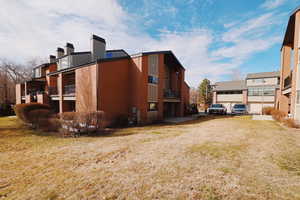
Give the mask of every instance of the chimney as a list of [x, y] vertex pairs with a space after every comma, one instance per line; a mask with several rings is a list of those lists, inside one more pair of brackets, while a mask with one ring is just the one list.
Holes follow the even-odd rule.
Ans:
[[105, 58], [106, 48], [106, 44], [105, 39], [102, 38], [96, 35], [92, 35], [91, 38], [91, 49], [92, 61], [96, 61], [96, 60], [101, 58]]
[[66, 55], [69, 55], [74, 52], [74, 48], [73, 44], [69, 43], [66, 43], [65, 49]]
[[55, 63], [56, 61], [56, 56], [52, 55], [50, 55], [49, 58], [49, 62], [51, 63]]
[[59, 47], [57, 49], [57, 58], [59, 58], [63, 56], [64, 56], [64, 49], [63, 49]]

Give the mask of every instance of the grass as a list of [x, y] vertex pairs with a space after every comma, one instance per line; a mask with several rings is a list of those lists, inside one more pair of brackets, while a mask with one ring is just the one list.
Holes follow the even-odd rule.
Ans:
[[277, 154], [273, 154], [271, 157], [274, 163], [275, 163], [283, 170], [285, 170], [300, 176], [300, 147], [294, 139], [293, 137], [289, 136], [284, 138], [279, 147], [279, 151]]
[[239, 156], [240, 153], [246, 149], [246, 145], [244, 144], [225, 144], [214, 142], [205, 142], [207, 143], [193, 145], [193, 146], [189, 148], [188, 153], [198, 153], [205, 156], [209, 156], [216, 159], [223, 157], [230, 158], [232, 159], [238, 156]]
[[209, 117], [175, 125], [157, 125], [114, 130], [109, 134], [103, 136], [72, 138], [61, 138], [40, 132], [27, 129], [15, 118], [0, 118], [0, 199], [167, 199], [207, 199], [211, 200], [230, 199], [300, 199], [300, 176], [299, 172], [300, 158], [300, 134], [292, 130], [283, 128], [276, 123], [267, 121], [252, 121], [248, 115], [238, 117]]

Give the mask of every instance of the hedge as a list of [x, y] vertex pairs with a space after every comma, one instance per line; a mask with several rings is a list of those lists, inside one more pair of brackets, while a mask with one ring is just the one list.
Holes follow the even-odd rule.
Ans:
[[14, 108], [16, 114], [19, 119], [26, 123], [30, 123], [32, 122], [31, 119], [30, 112], [34, 110], [38, 110], [41, 109], [50, 111], [51, 110], [49, 105], [37, 103], [27, 103], [25, 104], [17, 104]]

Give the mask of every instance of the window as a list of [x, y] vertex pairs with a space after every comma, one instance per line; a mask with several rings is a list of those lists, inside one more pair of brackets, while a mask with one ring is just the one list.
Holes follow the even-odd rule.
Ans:
[[214, 108], [223, 108], [223, 105], [221, 104], [212, 104], [211, 107]]
[[275, 88], [273, 87], [252, 87], [251, 89], [251, 86], [248, 90], [248, 95], [251, 96], [274, 96], [275, 94]]
[[244, 104], [236, 104], [232, 107], [238, 109], [242, 109], [246, 108], [246, 105]]
[[106, 53], [106, 58], [112, 58], [113, 57], [113, 53], [109, 52]]
[[264, 83], [266, 81], [263, 79], [252, 79], [252, 82], [255, 83]]
[[150, 102], [152, 103], [148, 103], [148, 111], [157, 111], [158, 109], [158, 104], [156, 103]]
[[242, 91], [240, 90], [236, 91], [220, 91], [216, 93], [218, 94], [242, 94]]
[[39, 67], [35, 69], [34, 70], [34, 78], [38, 78], [41, 77], [41, 68]]
[[158, 78], [153, 76], [148, 76], [148, 83], [157, 84], [158, 84]]

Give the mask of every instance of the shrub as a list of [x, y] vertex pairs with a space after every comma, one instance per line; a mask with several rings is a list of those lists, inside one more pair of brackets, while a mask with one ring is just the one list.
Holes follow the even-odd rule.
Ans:
[[27, 103], [25, 104], [19, 104], [14, 107], [15, 112], [18, 118], [22, 120], [22, 121], [26, 123], [30, 123], [30, 119], [29, 113], [34, 110], [45, 109], [50, 111], [50, 106], [45, 104], [35, 103]]
[[9, 116], [14, 114], [14, 112], [12, 108], [12, 105], [7, 103], [2, 103], [4, 104], [0, 104], [0, 116]]
[[286, 116], [286, 114], [282, 111], [275, 109], [273, 110], [272, 110], [271, 114], [274, 120], [275, 119], [277, 121], [281, 121], [279, 122], [283, 121]]
[[117, 117], [116, 118], [112, 124], [113, 127], [127, 127], [129, 124], [128, 116], [124, 115], [121, 115]]
[[290, 128], [300, 128], [299, 124], [297, 124], [295, 120], [290, 118], [286, 119], [284, 119], [283, 122], [284, 125]]
[[59, 115], [60, 119], [65, 120], [74, 120], [76, 118], [76, 114], [78, 113], [75, 112], [63, 112], [65, 113], [60, 113]]
[[92, 132], [100, 130], [104, 128], [104, 112], [102, 111], [94, 111], [92, 112], [68, 112], [60, 114], [60, 119], [62, 130], [63, 135], [69, 135], [74, 136], [79, 135], [82, 133], [86, 133], [88, 134]]
[[48, 109], [35, 109], [28, 112], [27, 117], [26, 119], [28, 123], [32, 124], [32, 127], [35, 128], [43, 128], [47, 127], [48, 120], [50, 119], [52, 114], [50, 110]]
[[273, 107], [263, 107], [262, 112], [264, 115], [272, 115], [272, 111], [277, 110]]

